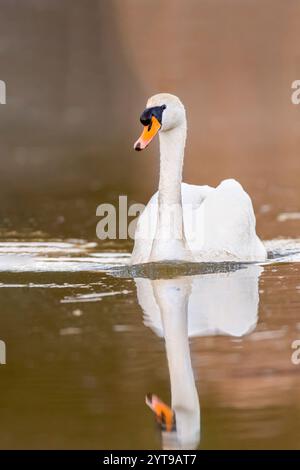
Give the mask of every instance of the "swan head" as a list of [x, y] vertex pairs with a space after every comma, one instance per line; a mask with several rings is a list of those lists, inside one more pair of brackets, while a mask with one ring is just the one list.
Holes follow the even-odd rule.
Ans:
[[174, 95], [166, 93], [161, 93], [153, 96], [148, 99], [145, 110], [143, 112], [140, 117], [140, 121], [144, 127], [141, 135], [134, 145], [135, 150], [140, 151], [146, 148], [158, 132], [165, 132], [186, 124], [185, 108], [178, 97]]

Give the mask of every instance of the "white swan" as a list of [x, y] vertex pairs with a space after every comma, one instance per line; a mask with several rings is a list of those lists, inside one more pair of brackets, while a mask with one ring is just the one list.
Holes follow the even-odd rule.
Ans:
[[199, 186], [182, 183], [182, 172], [187, 125], [184, 105], [176, 96], [164, 93], [155, 95], [148, 100], [147, 106], [140, 119], [144, 127], [142, 134], [133, 147], [137, 150], [143, 150], [159, 131], [160, 149], [160, 167], [159, 190], [150, 200], [138, 221], [135, 236], [135, 242], [130, 264], [136, 264], [168, 260], [199, 261], [223, 261], [227, 260], [264, 261], [267, 256], [265, 247], [256, 234], [255, 226], [256, 222], [251, 200], [240, 184], [233, 179], [225, 180], [217, 187]]

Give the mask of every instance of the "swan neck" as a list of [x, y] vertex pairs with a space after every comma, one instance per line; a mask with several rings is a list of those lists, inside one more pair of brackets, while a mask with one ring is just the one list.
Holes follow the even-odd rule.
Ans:
[[190, 253], [186, 250], [183, 222], [182, 198], [181, 191], [182, 171], [186, 133], [186, 124], [175, 128], [169, 131], [161, 132], [160, 137], [160, 173], [158, 197], [158, 219], [155, 240], [152, 249], [151, 257], [153, 261], [158, 261], [164, 259], [190, 259]]
[[181, 187], [184, 152], [186, 137], [186, 123], [169, 131], [161, 132], [159, 136], [160, 140], [160, 168], [159, 191], [159, 202], [162, 204], [172, 204], [181, 203]]

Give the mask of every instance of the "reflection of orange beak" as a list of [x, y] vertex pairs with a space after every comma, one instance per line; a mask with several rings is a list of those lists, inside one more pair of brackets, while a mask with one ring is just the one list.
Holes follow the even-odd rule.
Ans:
[[154, 413], [157, 421], [162, 428], [168, 432], [174, 431], [176, 429], [175, 418], [175, 413], [170, 407], [160, 400], [157, 396], [149, 393], [146, 397], [146, 403]]
[[161, 125], [155, 116], [151, 116], [151, 122], [148, 126], [144, 126], [143, 132], [142, 133], [139, 139], [135, 142], [134, 147], [135, 150], [140, 151], [144, 149], [145, 149], [155, 136], [159, 130], [161, 126]]

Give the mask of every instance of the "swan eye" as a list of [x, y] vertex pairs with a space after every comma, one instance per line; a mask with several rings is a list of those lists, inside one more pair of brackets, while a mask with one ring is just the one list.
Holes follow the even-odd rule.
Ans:
[[161, 125], [162, 123], [162, 115], [165, 108], [166, 110], [166, 105], [161, 105], [163, 106], [158, 106], [147, 108], [145, 109], [140, 118], [140, 122], [145, 126], [151, 126], [151, 119], [153, 115], [157, 120], [158, 120]]

